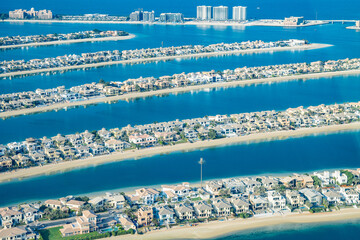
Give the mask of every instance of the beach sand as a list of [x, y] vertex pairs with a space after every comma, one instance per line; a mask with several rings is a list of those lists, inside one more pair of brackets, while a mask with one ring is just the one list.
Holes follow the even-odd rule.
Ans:
[[129, 235], [113, 237], [106, 239], [112, 239], [131, 240], [135, 239], [140, 240], [154, 240], [177, 239], [206, 239], [218, 237], [245, 230], [284, 224], [288, 225], [290, 224], [307, 223], [305, 224], [314, 223], [321, 223], [358, 219], [360, 218], [360, 209], [349, 208], [332, 212], [311, 214], [312, 213], [300, 213], [302, 214], [294, 213], [281, 216], [255, 217], [248, 219], [238, 219], [226, 221], [218, 221], [206, 223], [202, 223], [197, 226], [193, 227], [186, 226], [182, 227], [178, 226], [171, 229], [163, 229], [149, 232], [143, 235]]
[[87, 42], [109, 41], [113, 41], [126, 40], [134, 38], [135, 36], [134, 34], [130, 34], [126, 36], [107, 37], [97, 38], [78, 39], [70, 40], [59, 41], [45, 42], [34, 43], [22, 44], [14, 45], [0, 46], [0, 49], [8, 49], [25, 47], [29, 47], [42, 46], [50, 45], [69, 44]]
[[147, 58], [127, 60], [115, 61], [95, 63], [90, 64], [78, 65], [62, 67], [51, 68], [32, 70], [4, 73], [0, 74], [0, 78], [33, 74], [41, 73], [46, 72], [61, 71], [79, 69], [91, 68], [111, 65], [122, 64], [126, 64], [146, 62], [160, 61], [164, 60], [181, 59], [201, 57], [207, 57], [225, 55], [246, 54], [257, 53], [272, 52], [285, 51], [306, 50], [310, 50], [329, 47], [333, 45], [325, 44], [313, 43], [311, 44], [303, 45], [299, 46], [285, 47], [278, 47], [259, 49], [252, 49], [232, 51], [214, 52], [194, 54], [183, 55], [177, 56], [167, 56], [163, 57]]
[[19, 179], [42, 175], [71, 170], [75, 168], [80, 168], [89, 166], [93, 166], [110, 162], [120, 161], [130, 159], [136, 159], [144, 157], [148, 157], [160, 154], [182, 151], [188, 151], [227, 145], [239, 143], [258, 142], [262, 141], [281, 140], [293, 137], [299, 137], [318, 134], [341, 132], [342, 131], [352, 131], [360, 129], [360, 122], [356, 122], [354, 123], [346, 124], [311, 128], [307, 128], [289, 131], [282, 131], [252, 134], [244, 136], [203, 141], [191, 143], [183, 143], [171, 146], [161, 146], [148, 148], [137, 150], [129, 150], [122, 152], [118, 152], [108, 155], [98, 156], [90, 158], [45, 165], [43, 166], [33, 167], [25, 169], [20, 169], [16, 171], [1, 173], [0, 176], [0, 182], [9, 181], [15, 179]]

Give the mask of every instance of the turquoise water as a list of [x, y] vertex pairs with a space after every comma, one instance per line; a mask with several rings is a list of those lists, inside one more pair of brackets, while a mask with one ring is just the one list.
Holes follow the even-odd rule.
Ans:
[[360, 150], [360, 131], [338, 134], [322, 135], [253, 144], [243, 144], [186, 152], [179, 152], [138, 159], [112, 163], [80, 169], [62, 173], [0, 184], [0, 196], [7, 196], [0, 198], [0, 206], [31, 200], [47, 199], [70, 195], [76, 195], [122, 188], [175, 183], [186, 181], [192, 182], [199, 181], [200, 170], [197, 162], [202, 156], [206, 162], [203, 169], [203, 179], [225, 178], [235, 176], [246, 176], [259, 174], [304, 172], [318, 170], [326, 168], [359, 168]]
[[[315, 42], [334, 44], [333, 47], [309, 51], [283, 52], [168, 61], [146, 64], [112, 66], [82, 71], [70, 71], [63, 74], [49, 75], [38, 75], [0, 80], [0, 94], [54, 87], [61, 85], [68, 87], [96, 81], [102, 78], [107, 81], [120, 81], [141, 76], [159, 76], [185, 72], [231, 69], [244, 66], [256, 66], [297, 62], [360, 57], [360, 32], [345, 29], [349, 24], [334, 24], [296, 29], [269, 27], [250, 27], [246, 28], [232, 27], [157, 26], [97, 24], [64, 24], [4, 23], [0, 22], [0, 36], [74, 32], [95, 29], [117, 29], [136, 34], [136, 38], [124, 41], [79, 44], [17, 49], [9, 51], [0, 51], [0, 60], [44, 58], [72, 53], [90, 52], [103, 50], [145, 48], [190, 44], [205, 44], [251, 40], [272, 41], [291, 38], [306, 39]], [[359, 167], [360, 157], [360, 132], [307, 137], [262, 143], [236, 145], [182, 153], [175, 153], [90, 167], [69, 172], [0, 184], [0, 206], [31, 200], [54, 198], [129, 187], [199, 180], [199, 167], [197, 162], [200, 157], [205, 157], [204, 177], [208, 179], [257, 174], [303, 172], [321, 169]], [[350, 101], [360, 101], [360, 85], [359, 76], [351, 76], [271, 84], [186, 93], [161, 97], [154, 97], [113, 104], [104, 104], [19, 117], [0, 121], [0, 144], [32, 137], [52, 136], [58, 133], [64, 134], [103, 128], [119, 127], [127, 125], [196, 117], [213, 114], [222, 114], [276, 109], [281, 110], [291, 107], [338, 103]], [[271, 1], [259, 0], [224, 0], [220, 2], [213, 0], [136, 1], [92, 0], [64, 0], [60, 1], [30, 0], [3, 0], [0, 5], [0, 13], [19, 8], [47, 8], [61, 14], [106, 13], [125, 16], [135, 9], [155, 10], [157, 15], [161, 12], [183, 12], [186, 17], [195, 17], [195, 5], [247, 5], [249, 18], [283, 18], [292, 15], [323, 19], [359, 19], [360, 1], [316, 0]], [[358, 238], [360, 231], [360, 222], [353, 222], [317, 225], [297, 224], [252, 230], [223, 238], [227, 240], [248, 239], [321, 239]]]
[[250, 27], [243, 29], [235, 27], [208, 27], [186, 26], [167, 26], [159, 25], [149, 26], [126, 24], [122, 25], [104, 24], [70, 24], [58, 23], [46, 24], [26, 23], [22, 24], [14, 23], [0, 23], [0, 36], [25, 34], [33, 34], [57, 32], [72, 32], [97, 28], [102, 29], [120, 29], [136, 34], [136, 38], [129, 40], [110, 42], [84, 43], [20, 49], [0, 52], [0, 60], [25, 59], [52, 57], [72, 53], [92, 52], [103, 50], [147, 48], [160, 47], [162, 42], [166, 46], [178, 46], [188, 44], [201, 44], [206, 45], [214, 43], [256, 40], [273, 41], [292, 38], [307, 39], [312, 42], [328, 43], [335, 45], [332, 47], [308, 51], [280, 52], [257, 54], [250, 54], [239, 56], [229, 56], [193, 59], [176, 60], [164, 62], [130, 65], [117, 65], [91, 69], [87, 71], [70, 71], [63, 74], [51, 75], [36, 75], [28, 77], [18, 77], [0, 81], [0, 93], [5, 93], [55, 87], [59, 85], [72, 86], [97, 81], [102, 78], [107, 81], [115, 80], [120, 81], [141, 76], [160, 76], [184, 72], [231, 69], [246, 66], [257, 66], [288, 63], [358, 57], [360, 50], [360, 34], [355, 31], [345, 29], [346, 24], [332, 24], [315, 27], [292, 29], [273, 27]]
[[354, 19], [359, 18], [358, 11], [360, 4], [357, 0], [340, 1], [336, 0], [294, 0], [290, 1], [282, 0], [274, 0], [270, 1], [264, 0], [245, 0], [241, 1], [233, 0], [224, 0], [220, 1], [214, 0], [199, 0], [195, 1], [189, 0], [175, 0], [171, 1], [163, 0], [150, 1], [142, 0], [133, 1], [123, 0], [79, 0], [75, 1], [71, 0], [54, 1], [42, 0], [19, 0], [15, 1], [9, 0], [3, 0], [0, 9], [2, 11], [8, 11], [17, 8], [29, 8], [33, 7], [43, 9], [43, 8], [52, 9], [54, 13], [61, 14], [107, 13], [114, 15], [128, 15], [132, 11], [139, 8], [146, 10], [155, 10], [157, 16], [162, 12], [183, 12], [185, 17], [195, 17], [196, 13], [196, 6], [205, 4], [214, 6], [221, 5], [225, 5], [230, 7], [241, 5], [248, 6], [248, 18], [283, 18], [286, 16], [303, 16], [307, 18], [315, 19], [317, 15], [319, 19]]
[[[291, 107], [338, 103], [360, 100], [360, 82], [357, 76], [349, 77], [338, 77], [327, 79], [283, 82], [285, 83], [266, 84], [214, 90], [190, 92], [176, 95], [172, 94], [162, 97], [151, 97], [143, 99], [132, 100], [128, 102], [122, 101], [115, 104], [99, 104], [95, 106], [80, 107], [71, 109], [17, 117], [0, 121], [0, 143], [5, 143], [13, 141], [20, 141], [30, 137], [54, 136], [58, 133], [67, 134], [89, 130], [97, 130], [103, 128], [123, 127], [129, 124], [144, 124], [156, 121], [166, 121], [198, 117], [202, 117], [206, 115], [226, 114], [266, 110], [282, 110]], [[84, 119], [91, 119], [91, 121], [84, 121]]]
[[290, 239], [295, 240], [304, 240], [302, 239], [313, 240], [326, 239], [330, 240], [334, 239], [357, 239], [359, 235], [360, 231], [360, 220], [349, 220], [351, 221], [346, 221], [331, 223], [327, 223], [297, 224], [285, 225], [266, 227], [262, 228], [243, 231], [239, 233], [234, 234], [230, 236], [216, 238], [216, 240], [261, 240], [265, 239], [270, 240], [286, 240]]

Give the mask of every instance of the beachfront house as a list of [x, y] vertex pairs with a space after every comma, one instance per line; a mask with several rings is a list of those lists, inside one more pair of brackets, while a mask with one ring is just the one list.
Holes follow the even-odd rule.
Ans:
[[267, 210], [269, 205], [268, 200], [265, 198], [259, 195], [250, 195], [250, 201], [252, 209], [255, 212], [262, 212]]
[[253, 179], [249, 178], [245, 178], [244, 180], [243, 178], [243, 181], [246, 186], [246, 192], [249, 193], [253, 193], [254, 191], [262, 186], [262, 183]]
[[327, 188], [322, 190], [322, 193], [325, 199], [328, 201], [329, 205], [332, 205], [341, 204], [342, 195], [338, 192], [332, 189]]
[[267, 194], [269, 203], [269, 207], [276, 211], [281, 210], [286, 208], [286, 201], [285, 197], [280, 194], [279, 192], [272, 190], [273, 191], [268, 191]]
[[129, 145], [129, 144], [123, 141], [115, 139], [110, 139], [105, 142], [105, 147], [107, 147], [110, 151], [114, 152], [112, 151], [121, 151], [130, 146]]
[[196, 201], [198, 202], [194, 202], [194, 207], [197, 218], [208, 218], [212, 216], [213, 206], [206, 201]]
[[61, 201], [57, 200], [53, 200], [49, 199], [51, 200], [46, 200], [44, 203], [45, 206], [49, 208], [51, 208], [55, 210], [57, 209], [61, 209], [63, 207], [63, 203], [62, 205]]
[[331, 182], [330, 173], [329, 171], [325, 171], [323, 172], [314, 172], [313, 175], [319, 178], [321, 182], [321, 186], [326, 186], [330, 184]]
[[175, 213], [174, 209], [173, 209], [168, 206], [160, 206], [162, 207], [158, 207], [154, 210], [156, 211], [156, 216], [159, 220], [160, 225], [166, 225], [173, 224], [176, 222], [175, 219]]
[[218, 198], [214, 200], [213, 199], [212, 204], [214, 208], [214, 212], [215, 212], [217, 216], [222, 217], [231, 215], [232, 211], [232, 205], [226, 200], [222, 198]]
[[230, 203], [232, 204], [234, 211], [235, 214], [239, 214], [249, 212], [250, 208], [250, 204], [247, 200], [243, 199], [240, 197], [233, 197], [231, 198], [230, 199]]
[[141, 200], [143, 204], [150, 205], [154, 204], [157, 199], [160, 195], [160, 192], [155, 189], [151, 188], [143, 188], [135, 190], [135, 192], [134, 196], [138, 196]]
[[23, 212], [23, 218], [24, 222], [28, 224], [29, 223], [33, 222], [41, 218], [42, 218], [43, 215], [42, 212], [38, 211], [40, 210], [34, 207], [29, 205], [25, 205], [22, 209], [21, 211]]
[[13, 165], [13, 160], [10, 158], [5, 156], [1, 156], [3, 157], [0, 157], [0, 169], [8, 169], [12, 167]]
[[23, 213], [17, 210], [12, 208], [7, 207], [5, 208], [1, 208], [0, 211], [0, 218], [1, 226], [3, 226], [5, 228], [10, 228], [17, 225], [18, 224], [23, 220]]
[[72, 200], [67, 201], [65, 204], [65, 206], [72, 210], [76, 211], [77, 214], [80, 210], [81, 210], [85, 203], [84, 201], [80, 201], [72, 199]]
[[331, 178], [332, 176], [338, 184], [343, 185], [341, 184], [346, 184], [348, 179], [347, 180], [347, 175], [343, 173], [342, 174], [339, 170], [335, 170], [333, 174], [331, 174]]
[[32, 161], [32, 160], [29, 156], [21, 154], [20, 152], [19, 154], [18, 154], [14, 156], [12, 156], [12, 160], [14, 161], [17, 166], [22, 167], [29, 165]]
[[102, 155], [106, 153], [106, 150], [104, 146], [100, 144], [96, 143], [94, 143], [90, 145], [89, 144], [90, 150], [93, 156]]
[[117, 194], [110, 193], [106, 193], [106, 197], [105, 198], [107, 202], [112, 208], [116, 209], [120, 209], [125, 207], [126, 201], [125, 197], [121, 194], [117, 193]]
[[221, 181], [210, 181], [208, 182], [207, 183], [205, 189], [214, 196], [218, 196], [220, 191], [223, 187], [223, 185]]
[[322, 204], [322, 198], [323, 198], [321, 194], [315, 190], [314, 189], [304, 188], [305, 189], [300, 189], [299, 192], [305, 197], [307, 201], [313, 205], [317, 206]]
[[360, 203], [359, 198], [359, 194], [353, 187], [344, 185], [340, 187], [340, 192], [344, 197], [345, 202], [348, 204], [356, 204]]
[[225, 187], [225, 188], [230, 189], [230, 193], [234, 195], [235, 194], [240, 194], [245, 192], [246, 190], [246, 186], [244, 182], [240, 179], [236, 178], [233, 178], [229, 179], [223, 179], [223, 183]]
[[138, 226], [147, 226], [151, 224], [154, 217], [153, 212], [153, 208], [151, 207], [140, 207], [142, 208], [138, 209], [137, 216], [137, 222]]
[[103, 207], [106, 202], [106, 199], [102, 197], [96, 196], [98, 197], [95, 197], [89, 200], [88, 203], [92, 205], [95, 209], [101, 207]]
[[268, 190], [272, 190], [276, 188], [279, 184], [279, 181], [276, 179], [268, 177], [262, 179], [262, 186], [263, 186]]
[[195, 218], [195, 213], [193, 208], [190, 204], [182, 203], [180, 204], [176, 204], [175, 206], [175, 210], [176, 216], [177, 216], [179, 220], [190, 220], [194, 218]]
[[141, 135], [139, 134], [129, 135], [129, 142], [143, 147], [155, 145], [157, 141], [158, 140], [154, 137], [147, 134], [143, 134]]
[[288, 188], [303, 187], [313, 187], [313, 180], [311, 176], [294, 174], [294, 176], [289, 176], [281, 178], [281, 180], [280, 180], [283, 185]]
[[105, 140], [107, 140], [111, 138], [111, 132], [107, 130], [104, 128], [103, 128], [97, 132], [98, 135]]
[[180, 185], [162, 185], [162, 193], [167, 199], [172, 198], [172, 201], [178, 201], [184, 198], [185, 197], [189, 196], [190, 192], [190, 188], [189, 183], [183, 183]]
[[297, 208], [301, 206], [303, 206], [305, 200], [297, 190], [293, 190], [287, 189], [285, 192], [286, 199], [288, 204], [293, 208]]

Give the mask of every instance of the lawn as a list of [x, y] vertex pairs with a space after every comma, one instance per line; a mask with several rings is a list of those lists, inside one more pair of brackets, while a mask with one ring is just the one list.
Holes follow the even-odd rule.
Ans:
[[52, 228], [40, 230], [41, 239], [44, 240], [58, 240], [63, 239], [59, 230], [60, 229], [63, 227], [55, 227], [53, 228]]
[[96, 239], [109, 237], [113, 235], [113, 236], [125, 234], [130, 234], [134, 232], [132, 231], [128, 231], [120, 230], [116, 232], [112, 232], [102, 233], [94, 232], [72, 236], [66, 237], [62, 237], [60, 231], [58, 230], [62, 228], [63, 227], [56, 227], [52, 228], [40, 230], [40, 234], [41, 236], [40, 240], [75, 240], [92, 239]]
[[197, 197], [195, 198], [191, 198], [191, 201], [198, 201], [203, 199], [201, 197]]

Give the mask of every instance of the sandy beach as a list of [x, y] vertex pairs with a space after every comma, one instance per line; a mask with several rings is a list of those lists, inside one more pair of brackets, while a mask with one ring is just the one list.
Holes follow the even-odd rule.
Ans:
[[134, 34], [130, 34], [126, 36], [107, 37], [97, 38], [78, 39], [70, 40], [58, 41], [44, 42], [34, 43], [22, 44], [14, 45], [0, 46], [0, 49], [8, 49], [25, 47], [29, 47], [42, 46], [50, 45], [69, 44], [78, 43], [89, 42], [108, 41], [115, 41], [126, 40], [134, 38], [135, 36]]
[[129, 93], [127, 94], [117, 96], [96, 98], [79, 101], [75, 102], [61, 103], [56, 104], [47, 106], [41, 106], [34, 108], [30, 108], [11, 111], [3, 112], [0, 113], [0, 118], [6, 118], [42, 112], [45, 112], [59, 109], [75, 107], [101, 103], [110, 103], [115, 101], [124, 100], [126, 101], [137, 98], [141, 98], [153, 96], [159, 96], [173, 93], [177, 93], [186, 92], [204, 89], [224, 87], [224, 88], [229, 87], [243, 86], [255, 84], [271, 83], [287, 81], [300, 80], [313, 79], [324, 78], [328, 78], [337, 76], [354, 75], [360, 74], [360, 70], [347, 70], [349, 71], [326, 72], [322, 73], [306, 74], [289, 76], [269, 78], [258, 79], [238, 81], [215, 83], [200, 85], [182, 87], [165, 89], [153, 91]]
[[178, 239], [206, 239], [219, 237], [245, 230], [258, 228], [277, 225], [286, 224], [286, 225], [293, 224], [303, 223], [307, 224], [312, 223], [322, 223], [358, 219], [360, 218], [360, 209], [349, 208], [332, 212], [311, 214], [312, 213], [302, 213], [300, 214], [296, 213], [280, 216], [282, 215], [263, 217], [255, 217], [248, 219], [239, 219], [224, 221], [218, 221], [206, 223], [202, 223], [197, 226], [193, 227], [186, 226], [182, 227], [178, 226], [168, 230], [164, 229], [149, 232], [143, 235], [129, 235], [113, 237], [106, 239], [114, 239], [131, 240], [135, 239], [140, 240], [155, 240]]
[[89, 64], [61, 67], [42, 69], [13, 72], [0, 74], [0, 77], [5, 77], [18, 76], [30, 74], [34, 74], [46, 72], [61, 71], [77, 69], [82, 69], [98, 67], [111, 65], [122, 64], [129, 64], [134, 63], [149, 62], [166, 60], [181, 59], [201, 57], [206, 57], [226, 55], [244, 54], [259, 53], [269, 52], [286, 51], [305, 50], [309, 50], [323, 48], [332, 46], [333, 45], [325, 44], [313, 43], [311, 44], [298, 46], [286, 47], [278, 47], [259, 49], [252, 49], [233, 51], [214, 52], [206, 53], [192, 54], [176, 56], [167, 56], [163, 57], [147, 58], [127, 60], [116, 61], [95, 63]]
[[68, 171], [75, 168], [80, 168], [88, 166], [95, 166], [101, 164], [129, 159], [137, 159], [162, 154], [181, 151], [188, 151], [227, 145], [239, 143], [245, 143], [276, 140], [283, 140], [292, 137], [301, 137], [311, 135], [348, 131], [352, 131], [360, 129], [360, 122], [356, 122], [354, 123], [321, 127], [298, 129], [299, 130], [279, 131], [275, 132], [259, 133], [243, 136], [196, 142], [194, 143], [184, 143], [171, 146], [161, 146], [136, 150], [130, 150], [122, 152], [118, 152], [108, 155], [98, 156], [90, 158], [45, 165], [40, 167], [34, 167], [0, 174], [0, 182], [9, 181], [15, 179], [19, 179], [41, 175], [49, 174], [59, 172]]

